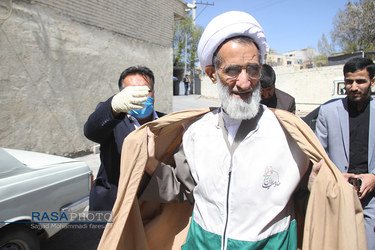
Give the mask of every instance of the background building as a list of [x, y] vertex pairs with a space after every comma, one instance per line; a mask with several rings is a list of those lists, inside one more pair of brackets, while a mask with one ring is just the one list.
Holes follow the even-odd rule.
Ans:
[[375, 58], [375, 51], [362, 51], [360, 52], [354, 52], [347, 54], [342, 53], [334, 55], [328, 57], [328, 66], [344, 64], [349, 60], [353, 58], [361, 58], [366, 57], [371, 58]]
[[282, 54], [277, 54], [277, 52], [273, 50], [268, 50], [268, 52], [266, 55], [266, 62], [272, 66], [294, 66], [297, 68], [301, 69], [308, 68], [312, 68], [315, 66], [314, 63], [314, 58], [320, 54], [316, 52], [314, 48], [305, 48], [305, 49], [289, 51]]

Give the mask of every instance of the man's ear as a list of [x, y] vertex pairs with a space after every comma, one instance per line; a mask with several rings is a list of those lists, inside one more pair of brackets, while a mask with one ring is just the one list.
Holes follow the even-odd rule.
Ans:
[[207, 66], [205, 67], [205, 71], [208, 76], [214, 84], [215, 84], [217, 80], [216, 77], [215, 67], [212, 65]]

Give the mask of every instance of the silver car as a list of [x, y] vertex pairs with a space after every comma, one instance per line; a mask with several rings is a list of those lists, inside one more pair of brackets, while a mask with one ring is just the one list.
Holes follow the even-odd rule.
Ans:
[[72, 222], [72, 218], [66, 217], [84, 211], [88, 205], [89, 192], [92, 184], [93, 176], [91, 171], [86, 163], [69, 158], [46, 154], [20, 150], [0, 148], [0, 249], [39, 249], [39, 239], [41, 236], [49, 238], [67, 225]]

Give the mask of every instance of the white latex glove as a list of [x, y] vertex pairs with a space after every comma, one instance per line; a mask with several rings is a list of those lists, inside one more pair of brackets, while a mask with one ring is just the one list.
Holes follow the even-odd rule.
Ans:
[[120, 113], [127, 112], [134, 109], [140, 109], [144, 108], [144, 106], [139, 104], [144, 102], [147, 101], [147, 96], [149, 92], [149, 88], [146, 86], [129, 86], [125, 88], [120, 92], [113, 97], [111, 103], [112, 108], [116, 113]]

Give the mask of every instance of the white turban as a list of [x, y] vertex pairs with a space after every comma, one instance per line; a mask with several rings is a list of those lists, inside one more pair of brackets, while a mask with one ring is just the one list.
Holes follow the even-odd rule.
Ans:
[[266, 38], [263, 29], [253, 17], [247, 13], [239, 11], [230, 11], [216, 17], [208, 24], [201, 37], [198, 47], [198, 55], [202, 70], [205, 70], [205, 67], [209, 65], [213, 65], [213, 55], [218, 47], [227, 39], [238, 36], [246, 36], [252, 38], [259, 48], [261, 57], [259, 62], [263, 63], [266, 45]]

